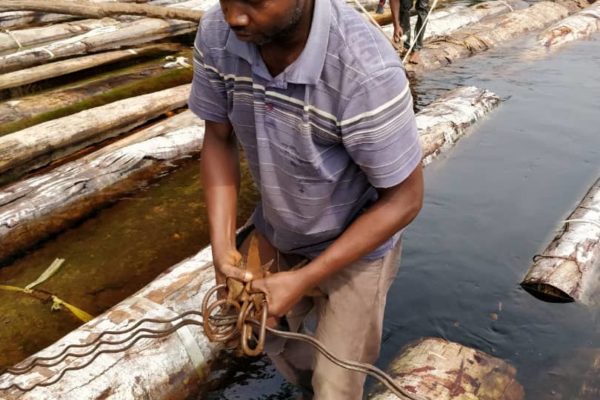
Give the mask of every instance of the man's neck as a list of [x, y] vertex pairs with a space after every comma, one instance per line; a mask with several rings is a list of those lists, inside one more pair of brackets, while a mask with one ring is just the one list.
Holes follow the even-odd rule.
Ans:
[[282, 72], [298, 58], [306, 45], [309, 36], [312, 23], [314, 6], [314, 0], [307, 0], [300, 20], [295, 30], [284, 37], [278, 38], [266, 44], [259, 47], [259, 51], [269, 71], [274, 78]]

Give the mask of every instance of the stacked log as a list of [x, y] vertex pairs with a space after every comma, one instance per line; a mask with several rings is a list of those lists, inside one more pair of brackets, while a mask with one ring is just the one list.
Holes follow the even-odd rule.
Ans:
[[597, 2], [573, 15], [568, 17], [546, 29], [538, 36], [537, 41], [539, 45], [545, 48], [555, 48], [571, 41], [590, 36], [593, 33], [600, 31], [600, 2]]
[[563, 302], [577, 301], [590, 306], [600, 304], [600, 287], [599, 283], [600, 263], [600, 178], [593, 185], [580, 203], [559, 228], [559, 232], [542, 253], [534, 257], [534, 261], [521, 284], [527, 290], [536, 296], [548, 301]]

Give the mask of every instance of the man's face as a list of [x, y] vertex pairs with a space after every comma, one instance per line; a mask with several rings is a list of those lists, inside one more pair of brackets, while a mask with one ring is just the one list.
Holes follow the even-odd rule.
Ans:
[[283, 40], [295, 31], [302, 16], [303, 7], [305, 0], [219, 0], [225, 19], [238, 38], [243, 41], [255, 43], [260, 46], [275, 41]]

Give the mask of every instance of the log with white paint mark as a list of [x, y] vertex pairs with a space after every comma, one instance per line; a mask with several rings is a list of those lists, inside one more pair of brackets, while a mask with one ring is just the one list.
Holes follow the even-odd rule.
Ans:
[[558, 301], [577, 301], [590, 306], [600, 304], [600, 178], [594, 184], [574, 211], [561, 226], [559, 232], [544, 251], [533, 259], [534, 261], [521, 284], [527, 290], [537, 296], [547, 300]]

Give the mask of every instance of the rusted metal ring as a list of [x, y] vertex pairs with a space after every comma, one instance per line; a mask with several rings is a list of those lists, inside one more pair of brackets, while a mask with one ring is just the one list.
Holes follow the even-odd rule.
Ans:
[[240, 310], [241, 306], [237, 302], [226, 299], [220, 299], [210, 304], [203, 312], [203, 327], [206, 335], [210, 341], [218, 341], [225, 342], [229, 340], [235, 336], [239, 331], [234, 323], [229, 327], [219, 332], [216, 331], [211, 324], [210, 317], [212, 313], [216, 308], [226, 304], [234, 307], [238, 310]]
[[[263, 352], [264, 348], [266, 333], [266, 328], [268, 313], [268, 308], [267, 303], [265, 300], [262, 304], [262, 309], [259, 334], [256, 340], [256, 346], [253, 348], [248, 345], [248, 340], [252, 335], [253, 331], [249, 322], [244, 322], [241, 332], [241, 346], [244, 353], [249, 356], [257, 356]], [[254, 303], [250, 302], [245, 313], [240, 313], [244, 315], [244, 321], [246, 321], [249, 314], [254, 308]]]

